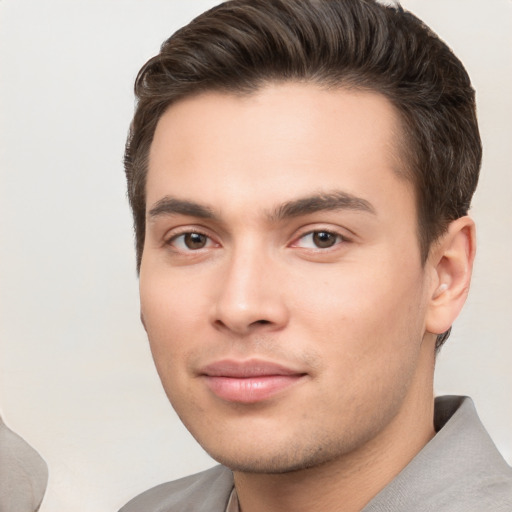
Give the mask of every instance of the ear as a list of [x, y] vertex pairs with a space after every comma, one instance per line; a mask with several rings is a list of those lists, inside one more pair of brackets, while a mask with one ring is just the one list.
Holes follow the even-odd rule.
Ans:
[[449, 329], [460, 312], [466, 300], [469, 289], [476, 247], [476, 237], [474, 221], [468, 215], [451, 222], [446, 233], [432, 247], [427, 264], [431, 266], [433, 278], [431, 282], [431, 297], [428, 307], [426, 319], [426, 330], [431, 333], [436, 334], [444, 333]]

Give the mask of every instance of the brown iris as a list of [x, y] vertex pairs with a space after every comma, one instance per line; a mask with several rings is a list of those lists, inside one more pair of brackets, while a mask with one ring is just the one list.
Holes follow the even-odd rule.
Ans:
[[204, 248], [207, 242], [207, 236], [199, 233], [188, 233], [184, 235], [184, 243], [188, 249], [195, 250], [199, 249]]
[[331, 247], [335, 244], [337, 239], [337, 235], [329, 232], [323, 231], [313, 232], [313, 241], [315, 245], [319, 248], [327, 248]]

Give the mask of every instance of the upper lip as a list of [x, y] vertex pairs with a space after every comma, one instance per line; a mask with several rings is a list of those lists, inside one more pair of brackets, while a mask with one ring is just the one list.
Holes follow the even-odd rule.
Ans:
[[268, 376], [275, 376], [302, 375], [306, 373], [274, 362], [257, 359], [253, 359], [242, 361], [228, 359], [224, 359], [207, 365], [202, 368], [199, 373], [206, 376], [213, 377], [246, 378]]

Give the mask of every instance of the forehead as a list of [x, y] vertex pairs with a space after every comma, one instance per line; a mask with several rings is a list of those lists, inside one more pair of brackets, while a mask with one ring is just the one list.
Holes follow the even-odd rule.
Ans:
[[402, 173], [398, 141], [401, 133], [399, 116], [389, 101], [379, 93], [342, 89], [327, 89], [312, 84], [284, 83], [268, 85], [251, 94], [238, 95], [216, 92], [209, 92], [181, 100], [168, 109], [158, 123], [150, 151], [147, 190], [147, 208], [165, 194], [204, 197], [225, 204], [226, 200], [248, 205], [256, 198], [260, 205], [310, 193], [335, 188], [357, 195], [374, 193], [384, 186], [399, 189], [410, 188], [399, 177]]

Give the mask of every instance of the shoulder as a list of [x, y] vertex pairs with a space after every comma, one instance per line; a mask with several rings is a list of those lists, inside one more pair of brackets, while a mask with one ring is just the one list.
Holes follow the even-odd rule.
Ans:
[[432, 483], [431, 495], [434, 506], [431, 510], [439, 510], [469, 512], [479, 512], [485, 510], [496, 512], [512, 512], [512, 470], [499, 452], [480, 420], [471, 399], [467, 397], [452, 397], [448, 396], [436, 399], [436, 422], [440, 428], [437, 434], [418, 457], [422, 462], [422, 469], [429, 482], [423, 485], [428, 487]]
[[203, 472], [185, 477], [178, 480], [159, 485], [139, 495], [126, 504], [119, 512], [224, 512], [233, 486], [233, 476], [231, 470], [219, 465]]
[[442, 397], [435, 400], [435, 422], [437, 433], [434, 437], [394, 479], [364, 508], [364, 512], [379, 512], [383, 510], [391, 510], [395, 512], [483, 512], [512, 512], [512, 471], [495, 446], [479, 419], [472, 401], [466, 397]]
[[0, 474], [0, 511], [7, 511], [37, 510], [41, 502], [46, 489], [48, 474], [47, 465], [38, 453], [19, 436], [7, 427], [0, 417], [0, 459], [1, 463]]
[[483, 470], [480, 475], [481, 479], [479, 482], [474, 481], [472, 485], [468, 485], [470, 482], [458, 482], [452, 485], [451, 490], [448, 486], [438, 494], [432, 497], [432, 501], [428, 510], [436, 511], [459, 512], [479, 512], [483, 511], [502, 512], [512, 512], [512, 473], [507, 474], [500, 474], [494, 473], [487, 474]]

